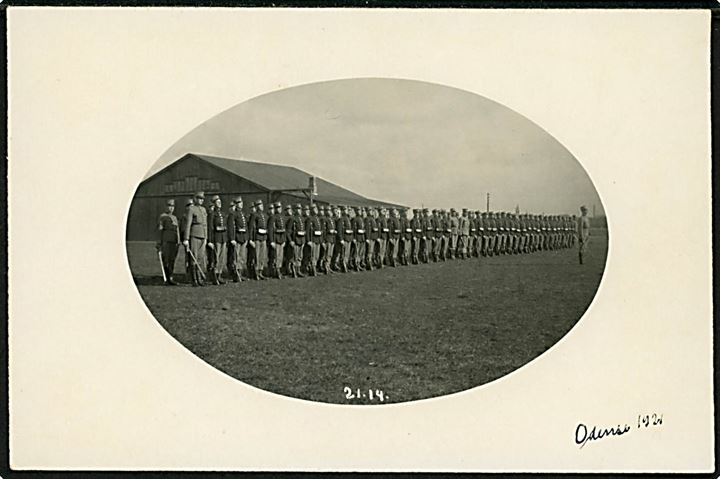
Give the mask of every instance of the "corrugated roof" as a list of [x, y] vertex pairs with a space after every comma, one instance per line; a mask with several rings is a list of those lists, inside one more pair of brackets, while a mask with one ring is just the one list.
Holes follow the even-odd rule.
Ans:
[[[268, 190], [288, 190], [304, 188], [308, 188], [308, 178], [312, 175], [297, 168], [289, 166], [264, 163], [245, 160], [225, 158], [201, 154], [189, 153], [183, 159], [189, 156], [196, 157], [231, 173], [246, 179]], [[316, 200], [333, 204], [350, 204], [358, 206], [403, 206], [396, 204], [369, 199], [316, 176], [317, 193]], [[302, 197], [302, 193], [294, 193], [287, 193]]]

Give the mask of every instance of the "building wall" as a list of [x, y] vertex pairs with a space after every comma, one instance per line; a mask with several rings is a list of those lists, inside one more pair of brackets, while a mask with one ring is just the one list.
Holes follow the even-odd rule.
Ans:
[[245, 214], [250, 215], [250, 204], [260, 198], [266, 206], [270, 202], [280, 201], [284, 204], [308, 204], [310, 199], [284, 193], [271, 193], [244, 179], [196, 159], [189, 158], [176, 163], [140, 185], [131, 203], [126, 230], [126, 239], [130, 241], [148, 241], [157, 239], [157, 222], [160, 214], [164, 212], [166, 201], [171, 198], [175, 200], [175, 215], [179, 218], [184, 214], [186, 201], [193, 196], [196, 191], [204, 191], [206, 198], [204, 206], [209, 207], [211, 197], [217, 193], [221, 198], [223, 211], [227, 212], [232, 199], [239, 195], [243, 197]]

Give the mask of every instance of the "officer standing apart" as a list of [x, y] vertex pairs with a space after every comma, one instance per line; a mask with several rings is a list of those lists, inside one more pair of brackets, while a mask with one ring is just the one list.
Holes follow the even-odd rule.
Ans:
[[204, 201], [204, 192], [198, 192], [195, 196], [194, 204], [189, 206], [186, 218], [186, 226], [183, 243], [185, 247], [190, 254], [193, 267], [191, 270], [191, 278], [193, 286], [202, 286], [204, 283], [202, 279], [202, 269], [205, 263], [205, 250], [207, 242], [207, 212], [203, 205]]
[[176, 285], [173, 279], [174, 264], [177, 256], [180, 239], [179, 232], [179, 223], [177, 217], [173, 214], [175, 206], [175, 202], [172, 198], [166, 201], [166, 211], [159, 216], [159, 237], [157, 245], [157, 250], [161, 253], [162, 259], [162, 267], [164, 271], [165, 281], [165, 285]]
[[584, 256], [587, 251], [587, 246], [589, 242], [590, 236], [590, 222], [587, 213], [588, 211], [584, 205], [580, 207], [581, 215], [578, 219], [577, 228], [577, 232], [579, 243], [579, 263], [583, 265]]

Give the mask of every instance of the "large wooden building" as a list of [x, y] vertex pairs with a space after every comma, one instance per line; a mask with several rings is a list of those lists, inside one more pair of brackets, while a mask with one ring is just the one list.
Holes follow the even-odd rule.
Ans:
[[319, 204], [337, 204], [357, 206], [379, 206], [394, 207], [399, 205], [370, 199], [319, 178], [314, 179], [316, 194], [310, 194], [311, 175], [294, 167], [188, 153], [142, 182], [135, 193], [130, 209], [126, 233], [128, 241], [143, 241], [157, 239], [157, 219], [164, 210], [166, 200], [171, 198], [176, 200], [176, 216], [183, 214], [185, 201], [198, 191], [205, 191], [207, 207], [211, 196], [217, 194], [222, 198], [223, 209], [227, 209], [231, 199], [238, 195], [243, 197], [245, 210], [249, 214], [250, 203], [260, 198], [265, 203], [280, 201], [284, 204], [308, 203], [312, 201]]

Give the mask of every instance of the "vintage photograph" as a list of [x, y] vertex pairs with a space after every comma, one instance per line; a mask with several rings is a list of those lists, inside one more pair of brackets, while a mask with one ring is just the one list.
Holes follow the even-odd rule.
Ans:
[[401, 79], [364, 78], [314, 83], [271, 92], [234, 106], [199, 125], [167, 150], [139, 181], [127, 218], [127, 260], [139, 294], [157, 321], [187, 349], [217, 369], [245, 383], [277, 394], [313, 401], [343, 404], [387, 404], [442, 396], [480, 386], [516, 370], [549, 349], [578, 322], [594, 298], [605, 268], [609, 234], [603, 205], [581, 162], [549, 133], [517, 112], [482, 96], [442, 85]]

